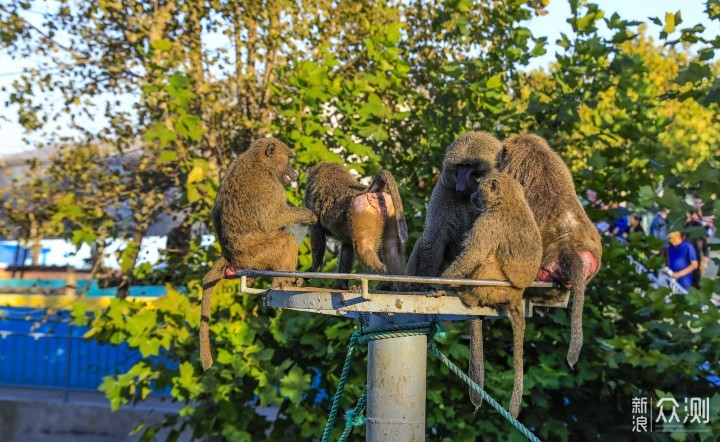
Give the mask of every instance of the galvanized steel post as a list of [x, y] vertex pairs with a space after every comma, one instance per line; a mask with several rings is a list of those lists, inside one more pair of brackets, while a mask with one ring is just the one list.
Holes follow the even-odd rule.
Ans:
[[[396, 442], [413, 442], [424, 441], [425, 437], [426, 372], [427, 352], [427, 335], [414, 336], [375, 340], [369, 343], [368, 368], [368, 391], [366, 417], [366, 441], [371, 442], [391, 441]], [[425, 320], [422, 315], [382, 315], [370, 314], [370, 329], [391, 324], [408, 324]]]

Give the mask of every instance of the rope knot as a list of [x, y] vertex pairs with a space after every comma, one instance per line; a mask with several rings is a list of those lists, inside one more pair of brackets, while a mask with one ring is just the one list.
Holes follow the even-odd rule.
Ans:
[[349, 429], [353, 427], [358, 427], [363, 425], [366, 423], [366, 419], [364, 415], [360, 413], [356, 416], [354, 409], [346, 411], [346, 428]]
[[444, 326], [438, 322], [436, 322], [433, 327], [432, 334], [432, 338], [436, 340], [443, 340], [447, 338], [447, 332]]

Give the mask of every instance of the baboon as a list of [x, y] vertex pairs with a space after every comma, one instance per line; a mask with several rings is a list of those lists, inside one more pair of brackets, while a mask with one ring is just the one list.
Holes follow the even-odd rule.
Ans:
[[[315, 166], [309, 171], [305, 197], [305, 206], [318, 216], [318, 223], [310, 227], [310, 235], [313, 260], [312, 271], [321, 271], [326, 247], [326, 236], [331, 236], [341, 242], [339, 265], [339, 272], [348, 274], [351, 270], [356, 252], [365, 272], [377, 274], [389, 274], [402, 275], [405, 271], [405, 261], [404, 254], [407, 241], [407, 227], [404, 217], [402, 203], [395, 180], [390, 172], [383, 170], [376, 175], [369, 187], [359, 184], [345, 166], [336, 163], [324, 162]], [[338, 280], [334, 286], [338, 289], [347, 289], [347, 281]], [[378, 287], [389, 288], [393, 284], [382, 284]], [[377, 254], [382, 249], [382, 262]]]
[[[427, 211], [423, 234], [416, 243], [408, 262], [406, 274], [416, 276], [440, 276], [461, 252], [461, 245], [467, 233], [473, 226], [480, 212], [471, 202], [471, 196], [477, 189], [477, 180], [485, 176], [494, 170], [496, 157], [502, 147], [501, 142], [488, 133], [472, 131], [460, 136], [448, 146], [443, 164], [442, 176], [433, 189]], [[482, 348], [471, 349], [470, 375], [482, 387]], [[481, 319], [471, 320], [471, 344], [482, 345]], [[402, 288], [406, 291], [426, 291], [427, 287], [420, 284], [405, 284]], [[471, 390], [471, 398], [476, 405], [480, 405], [481, 397]]]
[[[421, 238], [417, 241], [408, 261], [407, 274], [415, 276], [439, 276], [459, 254], [464, 236], [472, 227], [480, 211], [472, 205], [470, 197], [477, 189], [477, 179], [486, 175], [494, 169], [496, 156], [502, 146], [496, 138], [487, 133], [471, 131], [460, 136], [448, 146], [443, 165], [442, 176], [433, 190], [428, 207], [424, 230]], [[407, 285], [404, 290], [421, 291], [426, 288], [421, 285]]]
[[[263, 138], [253, 142], [249, 149], [232, 162], [221, 182], [212, 210], [213, 221], [222, 252], [222, 256], [204, 277], [200, 332], [200, 357], [204, 369], [208, 369], [213, 363], [209, 345], [209, 326], [211, 297], [215, 284], [224, 276], [233, 276], [235, 268], [262, 270], [294, 271], [297, 265], [298, 247], [294, 235], [283, 228], [303, 223], [313, 224], [318, 220], [309, 209], [295, 207], [287, 201], [284, 186], [297, 179], [297, 174], [290, 165], [294, 154], [285, 144], [273, 138]], [[281, 287], [292, 284], [292, 280], [285, 278], [274, 278], [272, 285]]]
[[[464, 303], [472, 307], [506, 305], [513, 331], [514, 384], [510, 408], [511, 416], [517, 417], [523, 389], [523, 343], [525, 327], [523, 292], [535, 279], [542, 257], [542, 245], [540, 233], [518, 182], [508, 175], [500, 173], [492, 173], [479, 181], [477, 192], [473, 194], [473, 205], [481, 212], [463, 243], [462, 252], [444, 273], [444, 277], [457, 278], [508, 280], [512, 287], [462, 287], [458, 295]], [[482, 386], [484, 376], [482, 346], [482, 320], [471, 320], [471, 359], [470, 376]], [[471, 397], [476, 405], [480, 405], [481, 399], [471, 388]]]
[[523, 188], [526, 199], [540, 231], [543, 243], [543, 259], [536, 279], [543, 281], [552, 281], [571, 291], [573, 302], [571, 314], [571, 336], [567, 359], [571, 367], [577, 362], [583, 341], [582, 314], [586, 284], [600, 269], [602, 250], [601, 240], [596, 228], [587, 216], [577, 196], [571, 173], [558, 154], [552, 150], [544, 139], [535, 135], [522, 134], [512, 136], [504, 141], [497, 159], [497, 166], [500, 171], [508, 174], [518, 181]]

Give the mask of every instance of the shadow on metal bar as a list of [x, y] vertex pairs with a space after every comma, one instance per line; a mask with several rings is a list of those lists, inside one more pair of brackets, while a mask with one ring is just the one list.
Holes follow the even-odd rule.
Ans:
[[[463, 279], [453, 278], [340, 273], [294, 272], [245, 270], [238, 270], [235, 275], [241, 278], [241, 289], [242, 293], [263, 294], [266, 306], [339, 316], [357, 318], [363, 313], [430, 315], [437, 320], [463, 320], [481, 316], [489, 319], [506, 317], [506, 309], [502, 307], [468, 307], [452, 292], [439, 296], [436, 291], [418, 292], [408, 292], [370, 291], [368, 287], [369, 281], [379, 281], [427, 284], [497, 287], [511, 287], [508, 281]], [[266, 290], [247, 287], [247, 277], [283, 277], [290, 278], [358, 280], [361, 286], [348, 290], [309, 287], [282, 289], [271, 288]], [[534, 307], [566, 308], [570, 293], [564, 290], [564, 295], [553, 301], [540, 301], [525, 298], [525, 315], [532, 317]], [[530, 286], [537, 289], [561, 289], [556, 284], [536, 281]]]

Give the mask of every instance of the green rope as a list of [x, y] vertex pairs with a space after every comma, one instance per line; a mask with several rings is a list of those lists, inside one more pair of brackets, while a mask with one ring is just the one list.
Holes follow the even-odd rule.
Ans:
[[346, 414], [346, 426], [344, 431], [339, 440], [339, 442], [345, 442], [347, 439], [353, 427], [364, 425], [366, 421], [364, 414], [366, 408], [367, 392], [367, 386], [366, 386], [356, 406], [353, 410], [349, 410]]
[[[338, 389], [334, 397], [327, 423], [322, 436], [322, 442], [328, 442], [331, 432], [336, 420], [340, 402], [349, 373], [354, 353], [358, 344], [364, 344], [370, 341], [374, 340], [423, 335], [428, 335], [430, 339], [430, 348], [434, 355], [462, 380], [466, 383], [517, 429], [532, 442], [541, 442], [538, 438], [526, 427], [516, 419], [486, 392], [453, 363], [438, 349], [433, 341], [435, 339], [444, 339], [446, 335], [445, 329], [438, 323], [423, 322], [419, 323], [400, 325], [390, 325], [367, 330], [362, 328], [352, 334], [345, 361], [338, 384]], [[363, 414], [366, 408], [367, 390], [367, 385], [353, 410], [347, 411], [346, 416], [347, 422], [339, 442], [345, 442], [353, 427], [362, 425], [366, 422]]]
[[486, 392], [470, 378], [458, 367], [452, 362], [438, 349], [434, 343], [431, 343], [430, 348], [434, 355], [444, 363], [448, 368], [465, 382], [497, 411], [517, 429], [529, 440], [533, 442], [540, 442], [540, 440], [526, 427], [516, 419], [511, 416], [509, 412], [505, 409]]
[[404, 325], [391, 325], [367, 330], [362, 328], [354, 332], [351, 337], [345, 361], [338, 384], [338, 388], [334, 397], [327, 423], [322, 436], [322, 442], [328, 442], [331, 432], [336, 420], [340, 401], [344, 391], [344, 387], [348, 377], [354, 353], [358, 343], [366, 343], [372, 340], [386, 339], [419, 335], [429, 335], [432, 329], [432, 324], [428, 322], [417, 323]]
[[334, 397], [327, 423], [322, 436], [322, 442], [328, 442], [331, 431], [336, 419], [339, 406], [340, 399], [343, 393], [345, 383], [346, 383], [350, 368], [353, 354], [357, 345], [359, 336], [361, 336], [361, 329], [352, 334], [345, 361], [338, 384], [338, 389]]

